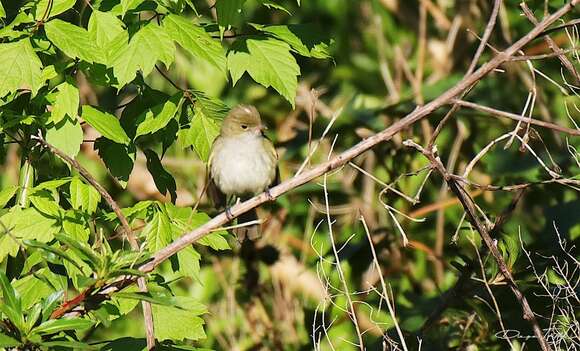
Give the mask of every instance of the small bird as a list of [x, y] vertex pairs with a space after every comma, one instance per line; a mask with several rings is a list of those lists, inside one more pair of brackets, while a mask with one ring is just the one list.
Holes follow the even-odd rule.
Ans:
[[[209, 183], [208, 192], [216, 207], [225, 206], [227, 211], [228, 200], [248, 198], [264, 191], [268, 191], [270, 187], [278, 182], [279, 174], [277, 164], [278, 157], [273, 144], [264, 134], [265, 127], [262, 123], [260, 115], [255, 106], [245, 105], [238, 105], [232, 109], [224, 119], [221, 127], [220, 134], [214, 141], [211, 148], [208, 165], [209, 173]], [[237, 228], [236, 233], [239, 241], [243, 242], [247, 236], [250, 240], [257, 239], [259, 225]], [[255, 210], [238, 217], [238, 223], [243, 223], [258, 219]]]

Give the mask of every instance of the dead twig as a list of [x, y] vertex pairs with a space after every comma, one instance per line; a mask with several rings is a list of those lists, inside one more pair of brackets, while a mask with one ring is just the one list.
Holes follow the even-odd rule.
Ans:
[[408, 140], [402, 144], [416, 149], [426, 157], [434, 168], [438, 171], [447, 183], [452, 191], [460, 201], [467, 215], [468, 220], [478, 232], [498, 265], [500, 271], [505, 278], [507, 283], [521, 306], [523, 313], [523, 318], [530, 323], [537, 339], [543, 351], [552, 350], [545, 338], [543, 332], [526, 298], [518, 287], [499, 250], [490, 234], [491, 230], [480, 220], [476, 206], [474, 202], [460, 183], [455, 180], [447, 171], [439, 158], [431, 151], [423, 148], [412, 141]]
[[[580, 84], [580, 76], [573, 64], [564, 54], [559, 54], [561, 55], [557, 55], [558, 58], [574, 79], [576, 84]], [[525, 2], [521, 2], [520, 5], [526, 17], [532, 24], [537, 25], [538, 21], [534, 15]], [[555, 53], [562, 51], [558, 45], [548, 34], [544, 35], [544, 39], [551, 50]]]
[[[474, 71], [481, 56], [486, 47], [496, 22], [502, 2], [502, 0], [495, 0], [491, 15], [487, 24], [482, 38], [474, 56], [473, 57], [469, 67], [464, 77], [471, 75]], [[436, 139], [449, 119], [459, 110], [459, 105], [454, 103], [451, 108], [439, 123], [432, 135], [427, 146], [427, 149], [431, 149]], [[460, 99], [462, 99], [471, 90], [473, 86], [471, 86], [462, 93]]]
[[501, 117], [508, 118], [513, 120], [527, 123], [554, 130], [564, 133], [576, 136], [580, 136], [580, 130], [567, 128], [556, 124], [522, 116], [522, 115], [512, 113], [496, 109], [471, 102], [457, 99], [454, 99], [450, 102], [458, 105], [476, 110], [487, 113], [493, 117]]

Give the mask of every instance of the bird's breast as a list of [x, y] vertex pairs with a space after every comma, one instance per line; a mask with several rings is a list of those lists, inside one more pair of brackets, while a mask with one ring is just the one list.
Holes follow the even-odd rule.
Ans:
[[263, 137], [253, 135], [220, 138], [219, 143], [214, 146], [210, 172], [213, 180], [218, 187], [224, 194], [240, 196], [248, 194], [256, 194], [265, 190], [274, 180], [276, 172], [276, 160], [273, 154], [264, 147]]

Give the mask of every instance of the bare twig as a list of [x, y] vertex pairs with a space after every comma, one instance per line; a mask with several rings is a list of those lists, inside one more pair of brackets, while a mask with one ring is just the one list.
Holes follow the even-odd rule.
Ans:
[[[580, 83], [580, 76], [573, 64], [564, 54], [562, 54], [557, 56], [564, 66], [569, 72], [575, 80], [576, 84]], [[532, 24], [537, 25], [538, 21], [534, 15], [525, 2], [521, 2], [520, 5], [524, 13], [527, 18]], [[562, 51], [555, 41], [548, 35], [544, 35], [544, 39], [550, 48], [554, 53]]]
[[552, 350], [545, 338], [543, 332], [526, 298], [519, 289], [491, 235], [487, 225], [482, 222], [478, 216], [476, 206], [474, 202], [469, 196], [467, 192], [447, 171], [439, 158], [435, 156], [432, 152], [425, 149], [412, 141], [408, 140], [403, 143], [407, 146], [415, 148], [425, 156], [446, 181], [452, 191], [461, 202], [467, 215], [468, 220], [474, 227], [480, 235], [488, 249], [497, 263], [500, 271], [505, 278], [507, 283], [521, 306], [523, 313], [523, 318], [531, 324], [535, 335], [543, 351]]
[[568, 134], [576, 136], [580, 136], [580, 130], [567, 128], [556, 124], [522, 116], [522, 115], [512, 113], [499, 110], [493, 108], [462, 100], [455, 99], [451, 101], [456, 104], [461, 106], [470, 108], [484, 112], [489, 113], [490, 116], [495, 116], [508, 118], [513, 120], [527, 123], [554, 130]]
[[[486, 27], [482, 38], [474, 56], [473, 57], [469, 67], [464, 77], [471, 75], [474, 71], [483, 52], [486, 47], [495, 25], [502, 2], [502, 0], [495, 0], [491, 15]], [[427, 149], [431, 149], [436, 139], [449, 119], [450, 119], [459, 108], [460, 105], [454, 104], [451, 108], [439, 123], [436, 128], [428, 144]], [[462, 99], [469, 91], [473, 87], [470, 87], [462, 92], [460, 99]], [[475, 85], [477, 82], [474, 82]]]
[[390, 315], [392, 319], [399, 338], [404, 351], [408, 350], [402, 331], [397, 320], [393, 304], [389, 296], [388, 292], [378, 260], [370, 233], [369, 229], [365, 220], [364, 216], [361, 216], [360, 219], [363, 224], [365, 232], [367, 236], [371, 250], [373, 258], [373, 263], [378, 274], [380, 280], [383, 293], [387, 306]]

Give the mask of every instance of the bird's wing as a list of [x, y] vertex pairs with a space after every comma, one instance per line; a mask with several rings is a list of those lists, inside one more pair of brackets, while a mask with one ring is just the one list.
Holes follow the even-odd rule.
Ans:
[[275, 148], [273, 143], [272, 142], [267, 136], [263, 134], [264, 140], [263, 138], [264, 149], [268, 151], [270, 155], [276, 164], [276, 170], [275, 177], [271, 184], [269, 186], [271, 187], [279, 184], [281, 180], [280, 179], [280, 173], [278, 163], [278, 155]]
[[211, 148], [210, 153], [207, 164], [206, 170], [206, 174], [207, 194], [210, 199], [216, 208], [226, 207], [227, 203], [227, 198], [225, 194], [219, 189], [214, 181], [211, 176], [211, 166], [214, 155], [214, 148], [216, 143], [220, 143], [221, 137], [222, 136], [218, 136], [214, 141]]

